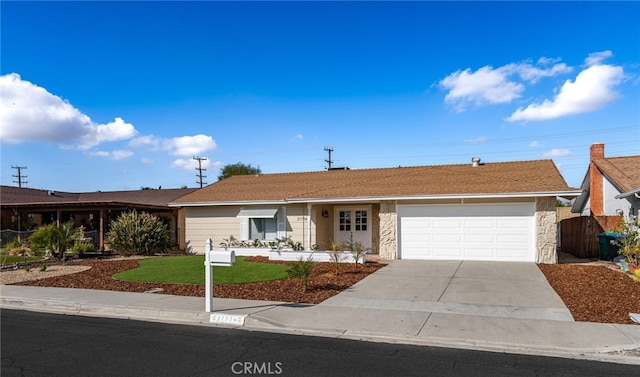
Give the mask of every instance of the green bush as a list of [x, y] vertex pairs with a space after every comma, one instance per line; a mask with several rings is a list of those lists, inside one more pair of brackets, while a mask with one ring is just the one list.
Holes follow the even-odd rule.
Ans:
[[78, 235], [78, 229], [74, 227], [73, 222], [68, 222], [63, 224], [59, 227], [54, 224], [50, 224], [42, 226], [28, 238], [28, 242], [31, 249], [38, 253], [48, 250], [56, 256], [64, 259], [64, 254], [74, 243]]
[[96, 251], [96, 246], [89, 242], [77, 242], [72, 246], [71, 250], [77, 254], [81, 254], [87, 252], [92, 252]]
[[151, 254], [158, 252], [166, 251], [171, 245], [171, 234], [167, 226], [157, 217], [145, 212], [140, 213], [134, 210], [122, 214], [111, 223], [110, 231], [107, 236], [111, 249], [117, 250], [120, 255], [127, 256], [141, 254]]

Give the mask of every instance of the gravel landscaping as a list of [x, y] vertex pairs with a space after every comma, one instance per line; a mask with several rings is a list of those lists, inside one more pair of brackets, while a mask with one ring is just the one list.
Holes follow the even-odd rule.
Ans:
[[[620, 270], [618, 266], [613, 263], [572, 259], [563, 258], [559, 264], [547, 265], [539, 265], [540, 269], [571, 312], [576, 321], [628, 324], [633, 324], [629, 317], [629, 312], [640, 313], [640, 281]], [[30, 272], [20, 271], [5, 271], [0, 274], [3, 284], [94, 289], [136, 292], [143, 292], [161, 289], [160, 293], [176, 295], [204, 297], [204, 286], [195, 284], [172, 284], [118, 281], [111, 276], [116, 273], [138, 267], [138, 259], [127, 259], [81, 261], [69, 263], [61, 269], [57, 266], [52, 266], [43, 272], [34, 267]], [[383, 267], [381, 263], [368, 263], [364, 265], [342, 264], [338, 276], [334, 272], [334, 266], [330, 263], [319, 263], [310, 278], [307, 292], [299, 279], [286, 279], [256, 283], [228, 285], [216, 285], [214, 289], [214, 297], [278, 301], [317, 304], [343, 291], [368, 275]], [[251, 257], [247, 259], [267, 263], [267, 257]], [[22, 277], [10, 281], [11, 274]], [[61, 271], [67, 268], [72, 268], [63, 276]], [[288, 264], [294, 262], [274, 262]]]

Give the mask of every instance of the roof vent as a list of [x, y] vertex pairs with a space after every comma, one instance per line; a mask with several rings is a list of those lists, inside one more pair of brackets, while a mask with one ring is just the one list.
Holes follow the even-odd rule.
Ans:
[[472, 163], [473, 168], [474, 167], [478, 167], [480, 164], [481, 158], [479, 157], [474, 157], [471, 159]]
[[51, 190], [49, 190], [48, 193], [48, 195], [53, 196], [55, 195], [55, 191]]
[[327, 169], [330, 171], [343, 170], [350, 170], [350, 168], [348, 167], [332, 167]]

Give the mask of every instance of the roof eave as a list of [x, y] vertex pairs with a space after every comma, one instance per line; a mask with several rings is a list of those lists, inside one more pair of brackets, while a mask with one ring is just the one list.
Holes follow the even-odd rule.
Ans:
[[576, 197], [581, 194], [581, 190], [563, 190], [561, 191], [527, 192], [501, 193], [454, 194], [418, 195], [396, 196], [373, 196], [351, 197], [327, 198], [295, 198], [279, 200], [247, 201], [222, 201], [202, 202], [169, 203], [169, 207], [192, 207], [215, 206], [246, 205], [262, 205], [310, 203], [330, 203], [353, 202], [369, 202], [390, 201], [413, 200], [454, 199], [467, 199], [471, 198], [478, 199], [522, 198], [533, 197]]

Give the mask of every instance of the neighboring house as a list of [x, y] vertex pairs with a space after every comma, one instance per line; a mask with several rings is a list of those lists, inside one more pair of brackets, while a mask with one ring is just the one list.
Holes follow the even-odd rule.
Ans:
[[96, 236], [94, 240], [95, 244], [102, 250], [104, 246], [105, 235], [108, 231], [110, 222], [116, 218], [120, 213], [134, 209], [147, 212], [157, 216], [167, 223], [179, 248], [185, 249], [184, 232], [184, 210], [169, 207], [168, 203], [184, 195], [194, 192], [197, 189], [155, 189], [128, 191], [93, 192], [75, 193], [7, 186], [0, 186], [0, 206], [1, 220], [0, 225], [2, 230], [22, 231], [32, 229], [44, 224], [73, 221], [77, 227], [83, 226], [87, 232], [95, 232]]
[[620, 216], [637, 215], [640, 207], [640, 156], [612, 157], [606, 159], [604, 151], [605, 145], [601, 143], [593, 143], [590, 148], [590, 164], [581, 186], [582, 193], [576, 200], [572, 208], [572, 212], [579, 213], [583, 216]]
[[215, 246], [231, 236], [244, 240], [271, 240], [289, 236], [308, 250], [317, 244], [323, 250], [330, 241], [359, 241], [383, 259], [462, 259], [504, 261], [556, 262], [556, 197], [574, 198], [581, 191], [569, 187], [551, 160], [524, 161], [480, 164], [477, 158], [473, 164], [409, 167], [235, 176], [225, 179], [177, 199], [168, 205], [186, 208], [186, 239], [193, 251], [203, 253], [206, 239], [211, 238]]

